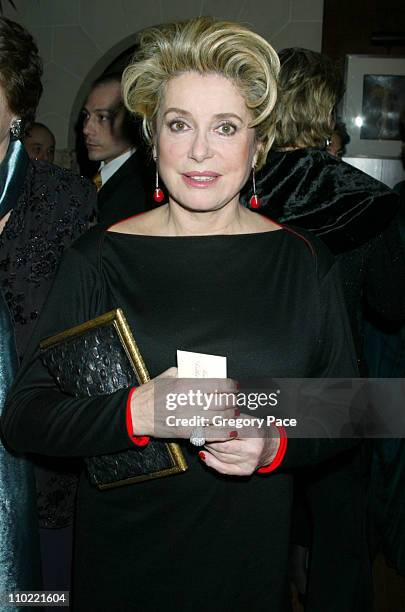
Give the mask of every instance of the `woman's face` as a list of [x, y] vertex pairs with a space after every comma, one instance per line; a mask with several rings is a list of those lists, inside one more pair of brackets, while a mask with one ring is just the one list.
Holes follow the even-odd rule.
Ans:
[[158, 114], [156, 140], [159, 172], [167, 187], [171, 201], [193, 211], [208, 211], [220, 209], [230, 202], [238, 202], [240, 192], [250, 173], [258, 147], [256, 142], [254, 129], [248, 127], [251, 115], [242, 96], [230, 80], [218, 74], [201, 75], [193, 71], [173, 78], [167, 84], [164, 97]]
[[8, 147], [10, 135], [10, 127], [13, 120], [16, 116], [9, 108], [4, 89], [0, 84], [0, 162], [4, 157]]

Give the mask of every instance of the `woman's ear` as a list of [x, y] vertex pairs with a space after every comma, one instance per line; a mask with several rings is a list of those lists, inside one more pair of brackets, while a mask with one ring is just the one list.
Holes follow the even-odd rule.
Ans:
[[157, 158], [157, 148], [156, 144], [153, 144], [152, 149], [152, 155], [155, 162], [156, 162]]
[[257, 141], [255, 145], [255, 150], [252, 162], [252, 168], [255, 168], [257, 165], [258, 159], [260, 156], [261, 152], [262, 152], [264, 147], [263, 142], [259, 141]]

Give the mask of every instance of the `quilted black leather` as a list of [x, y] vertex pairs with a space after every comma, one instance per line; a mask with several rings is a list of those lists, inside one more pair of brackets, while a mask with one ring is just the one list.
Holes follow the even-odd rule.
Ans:
[[[90, 329], [83, 333], [42, 351], [41, 356], [43, 362], [57, 382], [62, 391], [78, 397], [110, 394], [117, 390], [138, 384], [133, 368], [113, 323]], [[148, 445], [114, 454], [86, 458], [87, 471], [91, 482], [101, 488], [132, 483], [135, 477], [145, 476], [173, 468], [175, 464], [166, 443], [151, 439]]]

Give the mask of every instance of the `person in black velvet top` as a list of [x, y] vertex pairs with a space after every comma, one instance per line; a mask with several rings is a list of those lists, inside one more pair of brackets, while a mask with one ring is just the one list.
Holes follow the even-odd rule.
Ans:
[[[353, 440], [287, 439], [283, 429], [268, 428], [266, 435], [243, 436], [225, 423], [219, 434], [211, 420], [204, 428], [205, 445], [201, 451], [190, 443], [191, 427], [170, 427], [166, 421], [154, 417], [154, 394], [163, 376], [176, 392], [176, 349], [227, 356], [229, 378], [215, 383], [220, 389], [235, 390], [239, 379], [280, 377], [351, 377], [357, 375], [355, 354], [334, 260], [317, 238], [281, 226], [242, 207], [238, 196], [253, 168], [262, 166], [273, 139], [273, 109], [277, 94], [278, 56], [264, 39], [239, 24], [200, 18], [144, 31], [141, 37], [139, 57], [124, 73], [123, 92], [128, 110], [142, 116], [146, 133], [168, 192], [167, 202], [155, 210], [124, 220], [110, 227], [96, 227], [74, 245], [66, 255], [3, 418], [5, 437], [15, 449], [82, 458], [137, 448], [140, 453], [151, 437], [179, 441], [189, 466], [183, 474], [101, 491], [92, 485], [83, 471], [79, 485], [73, 599], [73, 610], [182, 610], [283, 611], [288, 609], [288, 557], [293, 468], [325, 462], [337, 454], [350, 455]], [[118, 307], [122, 307], [153, 379], [140, 387], [94, 398], [74, 398], [62, 393], [38, 357], [39, 340]], [[209, 415], [235, 416], [235, 408], [220, 404]], [[176, 410], [179, 417], [190, 415], [191, 405]], [[356, 554], [356, 541], [346, 555]], [[198, 407], [198, 416], [208, 414]]]
[[[328, 153], [327, 146], [334, 128], [334, 109], [343, 91], [340, 71], [328, 57], [307, 49], [291, 48], [280, 52], [279, 95], [276, 112], [277, 116], [275, 142], [264, 166], [258, 175], [256, 183], [261, 202], [258, 212], [273, 220], [309, 230], [323, 240], [334, 256], [340, 271], [360, 369], [364, 376], [367, 372], [363, 351], [363, 322], [366, 310], [383, 320], [398, 323], [405, 318], [405, 254], [401, 243], [397, 220], [399, 197], [384, 184]], [[359, 453], [353, 457], [352, 466], [336, 461], [334, 481], [332, 469], [322, 476], [322, 469], [306, 471], [306, 489], [312, 509], [313, 521], [312, 553], [306, 602], [308, 611], [318, 605], [321, 610], [354, 610], [368, 610], [371, 606], [371, 572], [365, 555], [367, 464]], [[364, 543], [359, 547], [362, 571], [353, 569], [352, 580], [357, 582], [358, 589], [340, 589], [338, 578], [342, 571], [333, 554], [326, 560], [323, 554], [317, 555], [317, 541], [335, 551], [337, 546], [347, 547], [346, 533], [357, 532], [357, 540]], [[241, 200], [249, 208], [249, 193], [246, 189]], [[352, 512], [355, 497], [362, 512]], [[300, 533], [300, 541], [307, 543], [307, 537]], [[314, 485], [324, 493], [313, 492]]]
[[[291, 48], [280, 52], [281, 68], [279, 79], [280, 93], [276, 109], [277, 117], [275, 142], [256, 180], [257, 189], [261, 202], [259, 212], [274, 220], [308, 230], [320, 237], [337, 259], [341, 268], [345, 295], [361, 371], [366, 374], [362, 352], [362, 323], [365, 306], [384, 320], [398, 322], [405, 319], [405, 294], [402, 290], [405, 280], [405, 257], [400, 238], [397, 220], [400, 199], [391, 189], [363, 172], [328, 153], [326, 148], [334, 128], [333, 114], [343, 90], [340, 72], [328, 57], [307, 49]], [[241, 201], [249, 208], [249, 191], [245, 189]]]

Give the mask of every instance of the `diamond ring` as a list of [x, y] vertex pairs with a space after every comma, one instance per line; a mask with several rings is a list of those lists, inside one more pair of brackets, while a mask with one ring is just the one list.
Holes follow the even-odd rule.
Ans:
[[205, 439], [202, 427], [197, 427], [192, 429], [190, 436], [190, 442], [195, 446], [199, 447], [204, 445], [205, 443]]

